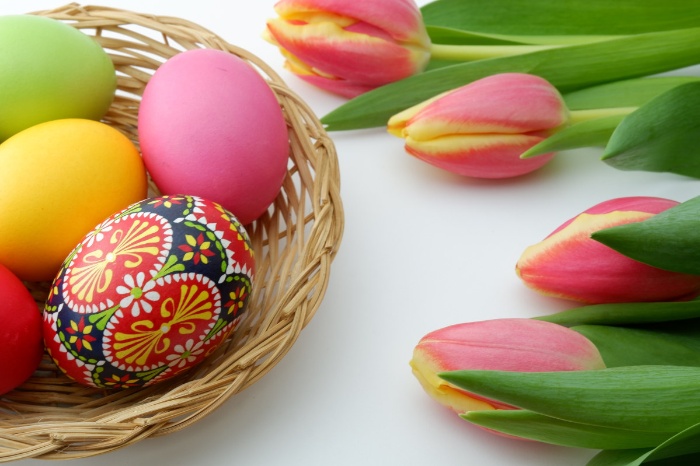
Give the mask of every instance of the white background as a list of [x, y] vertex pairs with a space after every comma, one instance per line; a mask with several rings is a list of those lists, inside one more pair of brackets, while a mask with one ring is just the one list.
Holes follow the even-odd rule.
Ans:
[[[339, 155], [346, 222], [345, 236], [332, 270], [331, 281], [324, 302], [287, 357], [257, 384], [227, 402], [211, 415], [184, 431], [148, 440], [100, 457], [62, 462], [68, 466], [147, 464], [182, 465], [327, 465], [342, 466], [427, 465], [524, 466], [583, 465], [595, 452], [507, 439], [487, 433], [464, 422], [425, 395], [407, 365], [416, 342], [429, 331], [460, 322], [505, 317], [528, 317], [555, 312], [573, 304], [541, 297], [525, 287], [514, 274], [514, 264], [525, 247], [542, 239], [563, 221], [598, 202], [619, 196], [654, 195], [682, 201], [698, 195], [698, 181], [673, 175], [618, 171], [599, 161], [600, 149], [577, 150], [560, 154], [552, 163], [530, 176], [504, 181], [483, 181], [459, 178], [413, 159], [403, 152], [402, 141], [379, 129], [332, 134]], [[313, 88], [283, 70], [281, 54], [261, 38], [266, 19], [274, 17], [273, 0], [219, 2], [211, 0], [104, 1], [95, 3], [146, 13], [182, 17], [205, 26], [232, 43], [253, 52], [279, 71], [288, 83], [321, 117], [345, 101]], [[0, 2], [0, 14], [14, 14], [57, 7], [63, 3], [49, 0]], [[22, 466], [45, 465], [46, 461], [24, 460]]]

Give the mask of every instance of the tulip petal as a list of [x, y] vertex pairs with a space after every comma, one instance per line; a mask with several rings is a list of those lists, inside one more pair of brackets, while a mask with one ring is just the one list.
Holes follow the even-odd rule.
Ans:
[[422, 350], [438, 358], [443, 371], [458, 370], [464, 368], [519, 371], [560, 371], [603, 368], [604, 364], [595, 346], [584, 337], [570, 329], [556, 324], [526, 318], [502, 318], [452, 325], [432, 332], [423, 337], [419, 345]]
[[350, 98], [373, 89], [372, 86], [340, 79], [329, 75], [324, 75], [320, 70], [316, 70], [311, 68], [292, 54], [283, 49], [279, 49], [286, 59], [284, 67], [301, 79], [316, 87], [344, 97]]
[[606, 303], [640, 301], [666, 301], [685, 298], [700, 291], [700, 277], [661, 270], [631, 259], [590, 238], [592, 233], [612, 226], [642, 221], [654, 215], [645, 212], [629, 211], [615, 211], [605, 214], [581, 214], [541, 242], [529, 247], [524, 251], [516, 265], [516, 272], [526, 285], [543, 294], [586, 303]]
[[[663, 198], [648, 196], [629, 196], [627, 197], [614, 198], [599, 203], [587, 209], [581, 213], [592, 214], [605, 214], [617, 211], [633, 211], [651, 214], [657, 214], [676, 206], [680, 203], [673, 200]], [[569, 225], [576, 217], [574, 217], [565, 222], [552, 232], [553, 234]]]
[[342, 97], [351, 98], [368, 91], [374, 88], [374, 86], [365, 85], [340, 79], [328, 78], [319, 75], [307, 74], [298, 74], [298, 77], [304, 81], [316, 87], [327, 91]]
[[578, 333], [559, 325], [528, 319], [511, 318], [490, 320], [453, 325], [432, 332], [424, 336], [415, 348], [410, 364], [414, 374], [428, 394], [437, 401], [459, 413], [472, 410], [497, 409], [512, 409], [512, 406], [467, 392], [449, 384], [438, 375], [442, 372], [469, 369], [481, 369], [515, 371], [562, 371], [604, 368], [604, 364], [599, 352], [591, 342]]
[[420, 57], [425, 52], [413, 50], [383, 39], [345, 30], [333, 22], [324, 22], [312, 24], [294, 24], [278, 18], [267, 21], [268, 32], [281, 47], [311, 68], [321, 70], [323, 74], [335, 76], [350, 81], [356, 81], [375, 86], [394, 81], [413, 74], [423, 66]]
[[379, 29], [387, 31], [395, 40], [414, 44], [426, 47], [429, 42], [422, 20], [420, 12], [413, 0], [399, 0], [364, 2], [341, 0], [281, 0], [275, 6], [275, 10], [280, 16], [285, 17], [297, 15], [301, 12], [330, 12], [372, 25]]
[[268, 21], [264, 38], [279, 47], [287, 58], [286, 67], [308, 82], [345, 97], [352, 97], [388, 83], [399, 80], [423, 70], [430, 59], [430, 41], [417, 6], [412, 0], [388, 0], [380, 2], [350, 2], [338, 0], [283, 0], [274, 5], [279, 18]]
[[446, 170], [462, 175], [483, 178], [504, 178], [518, 176], [531, 172], [548, 163], [555, 154], [551, 153], [544, 154], [537, 158], [522, 158], [521, 155], [567, 123], [569, 116], [560, 94], [549, 82], [537, 76], [520, 73], [503, 73], [484, 78], [450, 92], [443, 93], [394, 115], [388, 120], [389, 133], [406, 138], [406, 151], [420, 159]]
[[601, 202], [590, 208], [585, 210], [585, 213], [592, 214], [600, 214], [609, 213], [617, 211], [634, 211], [654, 214], [658, 214], [680, 203], [673, 200], [663, 198], [647, 196], [631, 196], [629, 197], [616, 198]]
[[520, 73], [501, 73], [470, 83], [444, 95], [423, 108], [409, 120], [406, 126], [406, 134], [416, 140], [427, 140], [450, 134], [508, 134], [529, 133], [537, 131], [550, 131], [566, 123], [568, 119], [568, 112], [558, 91], [547, 81], [537, 76]]
[[543, 139], [539, 136], [510, 134], [508, 135], [452, 135], [426, 141], [416, 141], [410, 136], [406, 138], [405, 149], [408, 153], [422, 160], [435, 166], [461, 175], [482, 178], [504, 178], [523, 175], [543, 167], [555, 154], [545, 154], [539, 157], [527, 159], [521, 159], [520, 154]]
[[447, 94], [448, 93], [441, 93], [392, 116], [388, 121], [387, 126], [387, 131], [392, 134], [398, 137], [405, 137], [404, 131], [408, 123], [416, 114], [436, 100]]
[[441, 370], [439, 365], [426, 354], [428, 353], [417, 352], [414, 356], [410, 363], [414, 375], [428, 395], [436, 401], [458, 413], [461, 413], [474, 410], [488, 410], [495, 409], [494, 404], [502, 409], [510, 409], [510, 406], [495, 402], [491, 404], [480, 397], [468, 393], [449, 384], [437, 376]]

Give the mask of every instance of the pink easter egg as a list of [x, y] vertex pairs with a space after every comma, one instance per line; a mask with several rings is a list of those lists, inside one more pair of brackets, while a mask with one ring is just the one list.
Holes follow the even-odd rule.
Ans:
[[288, 131], [282, 111], [274, 93], [264, 78], [247, 62], [231, 53], [210, 49], [193, 49], [174, 55], [158, 68], [145, 88], [138, 116], [139, 141], [145, 165], [154, 181], [163, 194], [185, 193], [202, 197], [219, 203], [234, 214], [244, 224], [252, 222], [265, 212], [278, 194], [285, 176], [289, 159]]

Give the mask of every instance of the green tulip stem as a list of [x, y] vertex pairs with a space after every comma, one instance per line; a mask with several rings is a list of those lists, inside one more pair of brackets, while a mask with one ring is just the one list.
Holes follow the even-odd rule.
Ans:
[[569, 124], [574, 124], [606, 117], [629, 115], [639, 107], [615, 107], [613, 108], [604, 108], [592, 109], [574, 110], [570, 111], [570, 117]]
[[435, 59], [451, 61], [472, 61], [493, 58], [507, 57], [556, 48], [562, 47], [566, 45], [459, 45], [437, 44], [433, 43], [431, 46], [431, 58]]

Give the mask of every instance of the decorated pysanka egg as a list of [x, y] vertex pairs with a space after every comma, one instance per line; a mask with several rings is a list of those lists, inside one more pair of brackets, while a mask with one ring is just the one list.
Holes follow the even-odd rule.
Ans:
[[150, 385], [181, 373], [200, 362], [220, 345], [238, 326], [245, 312], [254, 274], [254, 256], [247, 233], [235, 217], [217, 203], [193, 196], [172, 195], [143, 200], [110, 217], [88, 234], [66, 259], [53, 283], [44, 311], [44, 332], [45, 346], [58, 367], [73, 379], [85, 385], [103, 388], [124, 388]]

